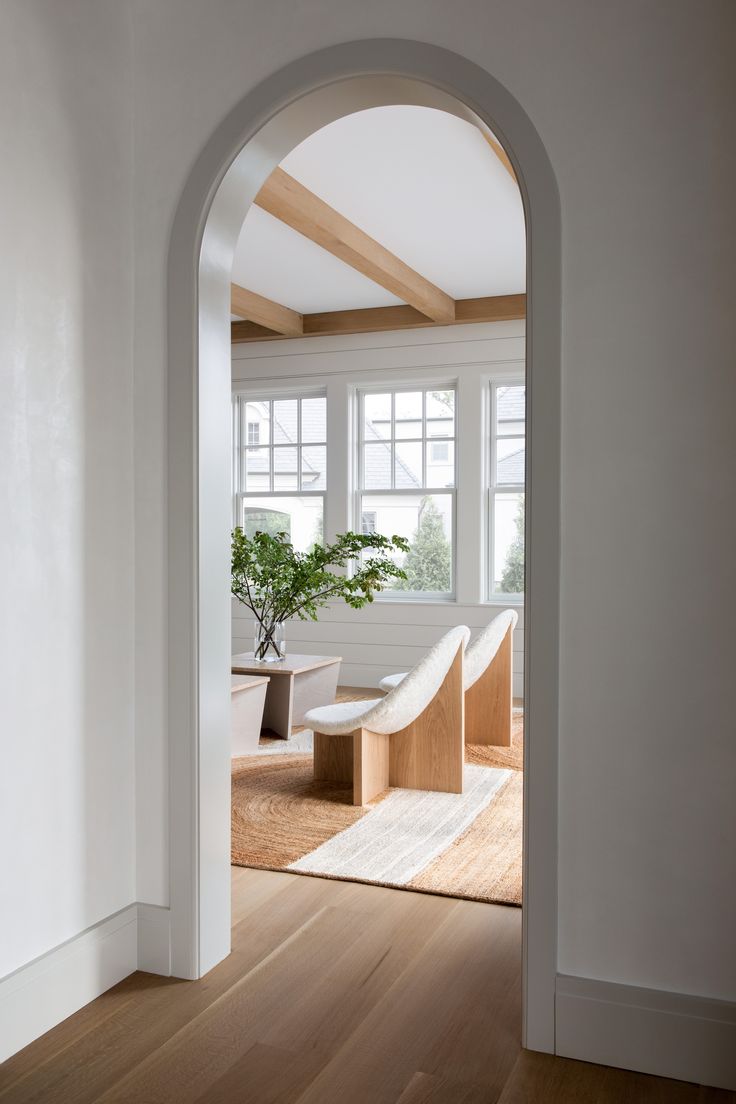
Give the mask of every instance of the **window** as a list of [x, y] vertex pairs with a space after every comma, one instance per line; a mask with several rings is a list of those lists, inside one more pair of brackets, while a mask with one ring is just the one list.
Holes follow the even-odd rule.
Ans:
[[360, 395], [359, 471], [358, 512], [364, 532], [377, 532], [386, 536], [398, 535], [406, 538], [412, 546], [410, 552], [396, 559], [408, 578], [395, 590], [415, 595], [451, 596], [453, 591], [454, 565], [455, 467], [455, 389], [366, 392]]
[[525, 464], [525, 386], [519, 385], [492, 385], [492, 413], [490, 496], [490, 594], [523, 595], [524, 585]]
[[286, 532], [297, 551], [305, 551], [323, 539], [326, 480], [326, 396], [278, 397], [259, 399], [241, 395], [237, 397], [236, 433], [243, 446], [237, 448], [235, 507], [235, 521], [249, 536], [258, 531], [271, 533]]
[[449, 460], [449, 443], [434, 441], [430, 443], [430, 460], [432, 464], [447, 464]]

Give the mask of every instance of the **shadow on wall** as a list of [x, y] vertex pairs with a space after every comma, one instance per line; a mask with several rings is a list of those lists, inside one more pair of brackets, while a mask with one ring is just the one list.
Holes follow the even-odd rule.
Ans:
[[0, 951], [0, 977], [134, 901], [133, 611], [132, 274], [132, 177], [128, 23], [125, 11], [108, 6], [83, 19], [80, 5], [16, 6], [3, 48], [5, 79], [13, 89], [13, 122], [4, 129], [14, 147], [4, 151], [15, 171], [2, 185], [13, 221], [5, 246], [4, 280], [13, 281], [0, 298], [0, 341], [7, 344], [0, 396], [1, 508], [5, 523], [0, 547], [4, 629], [0, 662], [5, 676], [0, 731], [14, 734], [0, 807], [0, 833], [14, 844], [4, 860], [0, 913], [8, 919]]

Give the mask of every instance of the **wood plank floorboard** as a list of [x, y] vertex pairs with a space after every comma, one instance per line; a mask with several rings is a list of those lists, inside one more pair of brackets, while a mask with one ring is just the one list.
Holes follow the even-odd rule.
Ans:
[[233, 953], [199, 983], [134, 974], [0, 1066], [0, 1104], [538, 1104], [736, 1104], [736, 1094], [520, 1051], [520, 911], [516, 909], [281, 873], [233, 868]]

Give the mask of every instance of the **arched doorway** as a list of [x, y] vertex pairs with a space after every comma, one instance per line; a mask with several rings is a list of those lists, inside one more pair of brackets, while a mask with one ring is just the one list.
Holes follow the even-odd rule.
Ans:
[[527, 597], [525, 652], [525, 697], [528, 734], [525, 756], [524, 1044], [535, 1049], [554, 1051], [554, 991], [556, 964], [556, 832], [559, 594], [560, 300], [560, 226], [556, 183], [542, 142], [519, 104], [486, 71], [450, 51], [406, 40], [370, 40], [335, 46], [308, 56], [279, 71], [248, 94], [219, 126], [195, 165], [178, 206], [171, 239], [168, 272], [168, 425], [170, 885], [173, 974], [200, 977], [228, 953], [230, 936], [229, 877], [229, 529], [230, 525], [228, 416], [230, 388], [229, 288], [232, 259], [244, 214], [267, 176], [289, 151], [312, 132], [344, 115], [383, 104], [410, 104], [436, 107], [486, 125], [504, 142], [519, 179], [527, 222], [527, 422], [528, 426]]

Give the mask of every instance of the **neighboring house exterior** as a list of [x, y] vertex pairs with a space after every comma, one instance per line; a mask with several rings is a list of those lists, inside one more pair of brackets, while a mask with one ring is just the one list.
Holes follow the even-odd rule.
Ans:
[[[426, 392], [424, 419], [408, 401], [420, 394], [396, 393], [392, 407], [390, 395], [371, 396], [364, 404], [354, 527], [366, 534], [398, 535], [413, 543], [430, 499], [441, 517], [445, 540], [454, 545], [455, 431], [454, 391]], [[303, 551], [324, 538], [324, 500], [327, 488], [326, 398], [307, 397], [242, 401], [240, 480], [243, 493], [238, 520], [247, 531], [286, 532], [296, 548]], [[496, 390], [497, 453], [494, 522], [494, 555], [495, 589], [499, 590], [507, 553], [517, 535], [525, 464], [525, 415], [523, 386], [508, 386]]]

